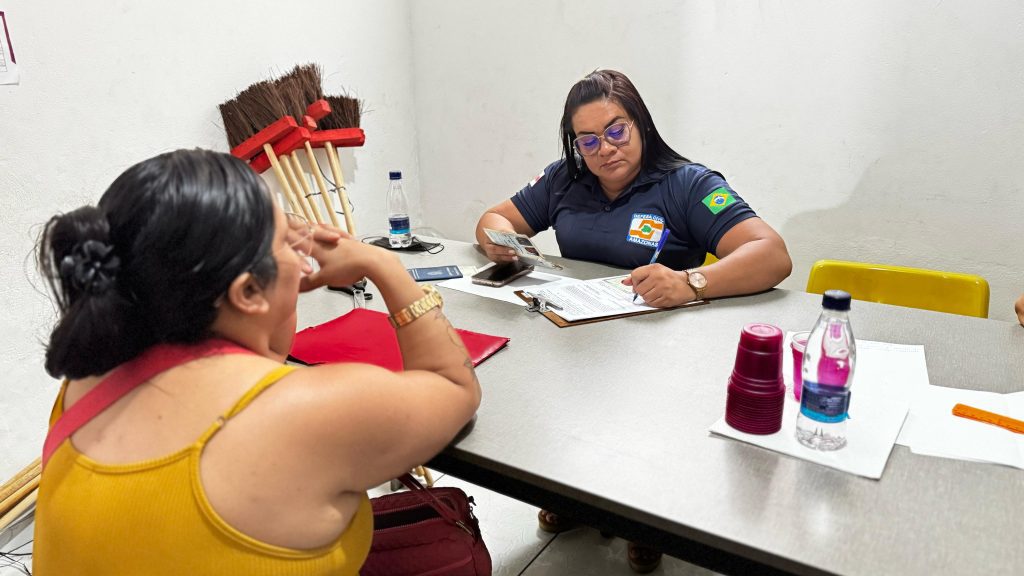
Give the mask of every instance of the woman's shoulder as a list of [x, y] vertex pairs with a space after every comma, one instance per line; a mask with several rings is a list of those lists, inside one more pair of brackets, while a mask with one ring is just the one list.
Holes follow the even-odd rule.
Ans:
[[723, 175], [719, 172], [699, 163], [688, 163], [674, 168], [667, 173], [665, 181], [669, 182], [674, 186], [684, 190], [703, 190], [708, 187], [715, 188], [728, 185]]
[[669, 173], [672, 177], [679, 179], [686, 178], [695, 179], [704, 177], [709, 174], [721, 175], [717, 172], [700, 163], [688, 162], [672, 169]]
[[546, 178], [549, 187], [556, 189], [563, 187], [571, 181], [565, 158], [559, 158], [546, 166], [534, 180], [536, 182]]

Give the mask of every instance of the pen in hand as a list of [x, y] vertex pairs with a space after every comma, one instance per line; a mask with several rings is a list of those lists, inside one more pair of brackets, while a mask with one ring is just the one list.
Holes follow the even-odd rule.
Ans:
[[[654, 252], [649, 263], [649, 265], [655, 264], [666, 241], [670, 233], [669, 229], [665, 227], [658, 242]], [[635, 291], [635, 286], [634, 288], [634, 295], [632, 301], [634, 304], [638, 295]]]

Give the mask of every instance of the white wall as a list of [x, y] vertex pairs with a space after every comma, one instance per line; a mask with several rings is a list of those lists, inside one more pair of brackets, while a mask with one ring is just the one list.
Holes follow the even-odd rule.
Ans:
[[822, 258], [868, 261], [978, 273], [991, 283], [990, 318], [1013, 320], [1012, 302], [1024, 289], [1024, 5], [1011, 0], [979, 2], [769, 0], [755, 3], [744, 0], [622, 2], [618, 0], [522, 0], [500, 6], [469, 0], [413, 3], [414, 43], [422, 202], [426, 220], [452, 238], [469, 240], [481, 211], [513, 194], [559, 154], [557, 130], [565, 95], [575, 81], [594, 68], [616, 68], [627, 73], [642, 93], [664, 138], [683, 155], [721, 171], [759, 214], [785, 237], [794, 259], [794, 272], [782, 287], [803, 289], [812, 262]]
[[294, 64], [314, 61], [323, 65], [328, 93], [348, 88], [374, 110], [362, 116], [367, 145], [342, 152], [359, 232], [384, 232], [386, 219], [383, 202], [389, 168], [406, 170], [411, 197], [418, 198], [408, 4], [401, 0], [365, 2], [329, 0], [289, 4], [262, 0], [242, 3], [192, 0], [173, 2], [98, 2], [2, 0], [22, 74], [21, 86], [0, 86], [0, 261], [4, 281], [0, 285], [0, 374], [0, 482], [38, 456], [57, 383], [42, 370], [42, 349], [55, 315], [46, 298], [34, 290], [30, 255], [39, 226], [55, 213], [96, 202], [109, 183], [128, 166], [159, 153], [183, 147], [228, 148], [216, 105], [251, 83], [290, 69]]

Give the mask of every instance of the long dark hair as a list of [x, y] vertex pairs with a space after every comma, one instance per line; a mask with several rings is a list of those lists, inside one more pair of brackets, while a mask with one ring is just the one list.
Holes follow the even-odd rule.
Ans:
[[575, 180], [586, 168], [585, 163], [577, 160], [576, 152], [573, 147], [573, 142], [577, 136], [572, 128], [572, 117], [580, 106], [602, 99], [610, 99], [619, 104], [634, 121], [633, 129], [638, 131], [643, 143], [641, 161], [644, 169], [654, 171], [668, 171], [691, 162], [672, 149], [662, 138], [658, 132], [649, 111], [634, 85], [623, 73], [613, 70], [595, 70], [572, 86], [567, 96], [561, 121], [560, 133], [564, 154], [570, 177]]
[[236, 277], [247, 271], [264, 287], [275, 279], [277, 270], [272, 254], [274, 220], [272, 200], [261, 179], [245, 163], [227, 154], [195, 149], [165, 153], [132, 166], [113, 182], [95, 207], [88, 205], [50, 219], [44, 228], [38, 247], [38, 264], [61, 313], [46, 350], [45, 368], [51, 376], [73, 378], [102, 374], [158, 343], [194, 343], [206, 338], [216, 315], [216, 302]]

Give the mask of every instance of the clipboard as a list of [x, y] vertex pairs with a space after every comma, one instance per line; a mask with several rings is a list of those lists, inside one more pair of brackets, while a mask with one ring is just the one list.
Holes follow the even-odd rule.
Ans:
[[[671, 310], [694, 307], [709, 304], [709, 300], [697, 300], [680, 305], [668, 308], [662, 308], [651, 310], [646, 310], [642, 309], [637, 311], [614, 315], [591, 318], [573, 321], [567, 320], [558, 315], [556, 311], [549, 309], [545, 311], [539, 311], [542, 315], [561, 328], [593, 323], [622, 318], [655, 313]], [[518, 290], [513, 293], [525, 302], [529, 303], [533, 303], [533, 297], [526, 294], [522, 290]]]

